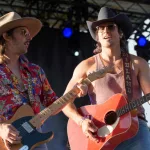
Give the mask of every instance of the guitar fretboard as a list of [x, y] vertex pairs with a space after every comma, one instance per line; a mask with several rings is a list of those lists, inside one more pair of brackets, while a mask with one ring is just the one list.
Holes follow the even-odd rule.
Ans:
[[[53, 104], [43, 110], [37, 115], [29, 121], [33, 126], [37, 127], [37, 128], [41, 126], [46, 119], [53, 114], [60, 110], [67, 104], [73, 100], [77, 97], [77, 94], [81, 91], [76, 87], [74, 87], [74, 88], [64, 95], [58, 99], [54, 102], [53, 103]], [[92, 82], [88, 81], [90, 80], [86, 78], [87, 79], [84, 79], [81, 83], [83, 84], [84, 83], [88, 85]]]
[[[65, 107], [66, 105], [67, 104], [76, 98], [78, 93], [81, 91], [75, 86], [74, 88], [64, 95], [58, 99], [54, 102], [48, 107], [43, 110], [35, 116], [29, 121], [34, 127], [39, 128], [47, 118], [54, 114]], [[110, 72], [112, 71], [112, 67], [107, 67], [92, 73], [87, 76], [87, 78], [83, 79], [81, 82], [81, 84], [85, 84], [87, 85], [91, 84], [91, 82], [97, 79], [104, 77], [106, 73]]]
[[121, 108], [116, 111], [118, 117], [119, 116], [120, 116], [136, 108], [140, 106], [146, 102], [148, 102], [150, 99], [150, 93], [146, 94], [145, 96], [143, 96], [140, 98], [136, 100], [131, 101], [127, 104]]

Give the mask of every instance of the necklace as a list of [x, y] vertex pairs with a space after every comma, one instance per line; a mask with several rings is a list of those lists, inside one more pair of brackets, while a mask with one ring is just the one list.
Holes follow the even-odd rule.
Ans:
[[[117, 60], [115, 63], [111, 63], [111, 65], [108, 61], [104, 60], [100, 53], [99, 54], [100, 58], [102, 63], [104, 67], [111, 66], [115, 69], [117, 73], [118, 73], [124, 70], [123, 69], [122, 58], [121, 60]], [[121, 63], [121, 64], [120, 65], [120, 63]], [[106, 64], [107, 64], [107, 65], [106, 66]]]

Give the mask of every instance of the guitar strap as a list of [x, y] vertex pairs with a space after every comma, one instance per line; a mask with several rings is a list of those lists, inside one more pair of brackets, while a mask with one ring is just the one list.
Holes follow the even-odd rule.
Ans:
[[[128, 99], [127, 97], [128, 103], [132, 100], [133, 93], [132, 82], [132, 77], [131, 72], [132, 64], [131, 62], [129, 53], [125, 51], [122, 51], [121, 53], [123, 60], [124, 74], [125, 85], [126, 93], [128, 97]], [[139, 115], [138, 114], [138, 118], [139, 118], [147, 122], [146, 118], [144, 113]]]
[[32, 103], [35, 99], [34, 98], [33, 91], [32, 82], [32, 78], [30, 73], [28, 72], [27, 71], [28, 81], [28, 91], [29, 101], [31, 105]]
[[121, 53], [123, 60], [124, 75], [125, 85], [126, 92], [128, 99], [127, 97], [128, 103], [132, 100], [133, 93], [132, 82], [132, 77], [131, 73], [132, 63], [131, 62], [129, 53], [125, 51], [122, 51]]

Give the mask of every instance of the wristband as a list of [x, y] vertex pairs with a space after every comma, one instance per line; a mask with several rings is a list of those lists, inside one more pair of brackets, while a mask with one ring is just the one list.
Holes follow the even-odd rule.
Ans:
[[82, 124], [85, 119], [87, 119], [87, 117], [85, 116], [83, 117], [82, 117], [78, 123], [79, 126], [82, 126]]

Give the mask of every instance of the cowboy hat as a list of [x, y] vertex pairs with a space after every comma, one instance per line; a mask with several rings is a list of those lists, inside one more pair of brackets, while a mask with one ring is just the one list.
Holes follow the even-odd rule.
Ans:
[[31, 17], [26, 17], [22, 18], [20, 15], [15, 12], [10, 12], [0, 17], [0, 35], [1, 37], [2, 33], [9, 31], [11, 29], [22, 26], [27, 27], [29, 31], [32, 38], [39, 32], [42, 26], [42, 25], [41, 21], [35, 18]]
[[96, 35], [95, 33], [97, 25], [98, 27], [101, 23], [108, 22], [113, 22], [117, 24], [122, 31], [126, 39], [128, 39], [131, 34], [133, 30], [132, 29], [132, 25], [128, 17], [124, 14], [118, 14], [116, 15], [110, 8], [106, 7], [102, 7], [99, 12], [97, 21], [91, 22], [92, 21], [87, 21], [87, 25], [91, 35], [94, 40], [96, 41]]

